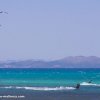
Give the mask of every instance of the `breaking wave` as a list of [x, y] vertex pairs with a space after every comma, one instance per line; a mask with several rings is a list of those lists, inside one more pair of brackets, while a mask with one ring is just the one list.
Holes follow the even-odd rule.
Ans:
[[79, 85], [91, 86], [100, 86], [100, 84], [89, 83], [87, 82], [83, 82]]
[[64, 86], [56, 87], [23, 87], [15, 86], [17, 87], [11, 86], [7, 86], [9, 87], [0, 87], [0, 88], [13, 89], [21, 89], [30, 90], [34, 90], [47, 91], [51, 91], [64, 90], [73, 90], [77, 88], [72, 87], [62, 87]]

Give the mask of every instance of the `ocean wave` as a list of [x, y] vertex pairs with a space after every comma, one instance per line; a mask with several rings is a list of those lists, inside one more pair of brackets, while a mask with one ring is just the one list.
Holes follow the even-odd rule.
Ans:
[[25, 87], [25, 89], [34, 90], [42, 90], [46, 91], [55, 90], [72, 90], [76, 88], [73, 87]]
[[100, 86], [100, 84], [89, 83], [87, 82], [83, 82], [79, 85], [91, 86]]
[[47, 91], [51, 91], [64, 90], [73, 90], [77, 88], [72, 87], [62, 87], [64, 86], [56, 87], [23, 87], [15, 86], [17, 87], [12, 86], [8, 86], [6, 87], [0, 87], [0, 88], [13, 89], [21, 89], [30, 90], [34, 90]]

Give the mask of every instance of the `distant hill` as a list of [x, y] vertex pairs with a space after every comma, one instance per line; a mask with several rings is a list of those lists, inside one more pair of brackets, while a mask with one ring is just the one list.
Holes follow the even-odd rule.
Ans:
[[70, 56], [59, 60], [49, 61], [36, 60], [32, 60], [18, 61], [14, 61], [0, 62], [0, 68], [100, 68], [100, 58], [95, 56], [88, 56], [90, 57], [82, 56]]

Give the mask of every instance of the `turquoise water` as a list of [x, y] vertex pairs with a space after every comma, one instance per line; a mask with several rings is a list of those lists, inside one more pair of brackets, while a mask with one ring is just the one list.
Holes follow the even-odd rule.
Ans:
[[[0, 69], [0, 96], [6, 95], [17, 96], [21, 95], [25, 97], [24, 100], [62, 100], [100, 100], [100, 69]], [[80, 87], [81, 88], [77, 89], [75, 87], [77, 83], [80, 83]], [[92, 80], [92, 84], [87, 82], [91, 80]]]
[[77, 83], [88, 82], [90, 80], [92, 80], [94, 84], [100, 84], [100, 69], [0, 69], [0, 85], [3, 86], [1, 85], [20, 86], [37, 86], [41, 87], [44, 86], [48, 87], [67, 86], [73, 86], [77, 84]]

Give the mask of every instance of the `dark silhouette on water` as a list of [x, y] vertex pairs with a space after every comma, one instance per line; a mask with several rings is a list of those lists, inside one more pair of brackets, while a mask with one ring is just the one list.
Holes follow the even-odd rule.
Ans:
[[92, 80], [91, 80], [87, 83], [92, 83]]
[[75, 88], [78, 89], [80, 88], [80, 84], [78, 83]]
[[[78, 89], [80, 88], [80, 83], [78, 83], [75, 88]], [[92, 80], [91, 80], [89, 81], [88, 82], [88, 83], [92, 83]]]

